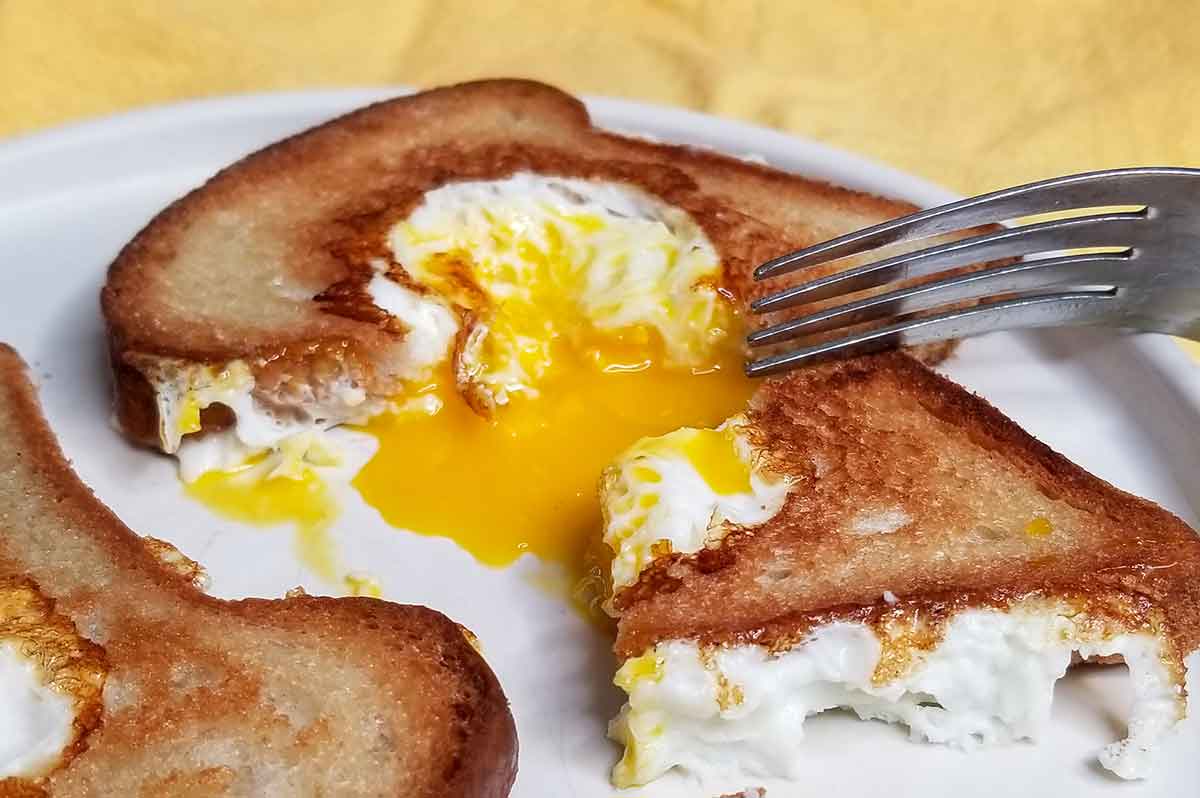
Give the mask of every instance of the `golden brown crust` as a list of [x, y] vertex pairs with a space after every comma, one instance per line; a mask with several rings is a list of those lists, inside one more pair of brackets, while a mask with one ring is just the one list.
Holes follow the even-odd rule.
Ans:
[[[346, 794], [501, 797], [507, 794], [516, 773], [516, 736], [506, 700], [494, 675], [454, 623], [433, 610], [363, 598], [296, 597], [280, 600], [220, 601], [196, 589], [193, 568], [167, 565], [91, 494], [70, 470], [42, 416], [18, 355], [0, 344], [0, 425], [5, 437], [0, 462], [0, 578], [30, 578], [78, 632], [103, 649], [108, 668], [102, 724], [85, 739], [85, 749], [41, 785], [50, 795], [136, 794]], [[14, 794], [30, 786], [5, 783], [0, 788]]]
[[742, 301], [779, 285], [752, 285], [751, 269], [763, 260], [832, 235], [911, 211], [910, 205], [827, 185], [716, 153], [618, 136], [593, 127], [581, 102], [545, 84], [516, 80], [490, 80], [443, 88], [370, 106], [275, 144], [236, 163], [162, 212], [122, 250], [110, 269], [102, 297], [116, 379], [118, 416], [132, 438], [154, 445], [158, 440], [146, 434], [158, 414], [137, 372], [128, 367], [148, 355], [215, 363], [244, 358], [260, 378], [271, 372], [290, 376], [294, 385], [316, 372], [348, 370], [375, 396], [388, 397], [396, 388], [392, 358], [404, 335], [370, 302], [364, 290], [372, 258], [391, 259], [383, 238], [390, 225], [407, 214], [428, 190], [455, 180], [503, 178], [519, 171], [619, 181], [635, 185], [692, 214], [722, 255], [727, 287]]
[[124, 361], [115, 349], [110, 349], [110, 361], [112, 366], [114, 415], [120, 427], [131, 440], [144, 446], [159, 447], [159, 417], [154, 388], [142, 372]]
[[[621, 611], [617, 655], [629, 657], [664, 639], [691, 638], [710, 643], [751, 642], [778, 647], [790, 646], [812, 625], [842, 618], [869, 620], [893, 611], [882, 597], [887, 590], [909, 611], [935, 616], [963, 606], [1001, 606], [1032, 597], [1087, 603], [1091, 612], [1142, 629], [1160, 613], [1177, 662], [1200, 645], [1200, 539], [1185, 523], [1152, 503], [1123, 492], [1084, 471], [1020, 429], [992, 406], [898, 352], [813, 367], [765, 382], [751, 402], [749, 430], [772, 466], [795, 481], [781, 513], [761, 527], [734, 532], [713, 550], [659, 561], [616, 600]], [[872, 533], [868, 522], [890, 512], [895, 530]]]
[[27, 780], [12, 778], [0, 779], [0, 798], [44, 798], [46, 792], [44, 788]]

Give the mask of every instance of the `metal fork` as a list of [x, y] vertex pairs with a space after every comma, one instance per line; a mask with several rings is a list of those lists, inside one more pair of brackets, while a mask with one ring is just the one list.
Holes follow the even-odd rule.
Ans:
[[[978, 196], [882, 223], [774, 259], [756, 268], [756, 281], [900, 242], [1052, 212], [1140, 205], [1140, 210], [1097, 213], [1007, 228], [894, 256], [792, 286], [751, 303], [752, 313], [766, 313], [939, 274], [972, 264], [1021, 257], [1025, 259], [966, 273], [959, 272], [914, 285], [847, 301], [752, 332], [747, 339], [752, 348], [795, 340], [800, 346], [748, 363], [746, 373], [761, 377], [794, 368], [801, 363], [1012, 328], [1090, 325], [1167, 333], [1200, 340], [1200, 169], [1144, 167], [1093, 172], [1056, 178]], [[809, 336], [896, 317], [892, 322], [812, 342]], [[1069, 253], [1084, 248], [1107, 248], [1105, 252]]]

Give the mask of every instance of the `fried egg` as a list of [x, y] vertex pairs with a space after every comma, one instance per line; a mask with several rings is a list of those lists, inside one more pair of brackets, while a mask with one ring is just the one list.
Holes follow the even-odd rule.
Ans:
[[[753, 385], [742, 373], [739, 318], [723, 290], [721, 260], [701, 227], [690, 215], [629, 184], [521, 173], [502, 180], [457, 182], [433, 190], [385, 236], [390, 258], [377, 261], [367, 289], [372, 301], [404, 327], [405, 389], [381, 404], [355, 393], [352, 384], [333, 392], [321, 408], [299, 408], [282, 423], [254, 399], [252, 382], [235, 364], [211, 373], [177, 366], [158, 382], [167, 451], [178, 451], [189, 494], [229, 517], [275, 523], [290, 512], [299, 518], [312, 513], [311, 492], [255, 488], [246, 475], [246, 460], [260, 457], [254, 475], [302, 480], [324, 472], [321, 463], [337, 454], [321, 447], [323, 428], [353, 422], [379, 440], [378, 452], [353, 480], [354, 488], [393, 526], [428, 535], [451, 537], [487, 565], [506, 565], [527, 552], [582, 576], [586, 549], [602, 522], [595, 486], [603, 467], [636, 440], [687, 425], [712, 426], [743, 407]], [[224, 433], [190, 436], [202, 409], [215, 402], [233, 408], [237, 423]], [[278, 501], [261, 501], [258, 492], [273, 494]]]
[[[601, 520], [594, 487], [604, 465], [638, 438], [685, 424], [714, 424], [745, 403], [752, 385], [742, 374], [736, 312], [720, 289], [721, 265], [712, 244], [689, 215], [629, 185], [519, 174], [505, 180], [455, 183], [435, 190], [388, 236], [394, 257], [427, 300], [455, 308], [460, 346], [395, 403], [396, 410], [373, 419], [365, 428], [380, 439], [380, 450], [353, 482], [364, 498], [393, 525], [426, 534], [451, 536], [487, 564], [504, 565], [528, 552], [578, 571]], [[375, 300], [412, 328], [431, 312], [404, 314], [382, 294]]]
[[611, 587], [615, 592], [635, 582], [639, 574], [656, 558], [673, 553], [692, 553], [720, 541], [733, 527], [759, 525], [774, 516], [782, 506], [789, 485], [786, 479], [765, 469], [743, 431], [746, 419], [739, 414], [714, 429], [681, 428], [662, 436], [642, 439], [620, 456], [614, 464], [606, 468], [601, 482], [600, 499], [604, 516], [603, 541], [612, 550]]
[[[300, 439], [319, 448], [313, 452], [318, 459], [328, 456], [321, 453], [319, 437], [313, 434], [351, 420], [361, 420], [381, 410], [384, 405], [378, 401], [368, 402], [365, 392], [346, 378], [339, 378], [326, 387], [325, 395], [319, 400], [313, 397], [276, 408], [266, 406], [254, 395], [255, 381], [248, 365], [243, 360], [233, 360], [221, 366], [194, 364], [168, 358], [156, 358], [141, 368], [154, 387], [158, 411], [160, 444], [164, 451], [178, 455], [185, 481], [191, 482], [202, 473], [234, 467], [257, 455], [288, 449], [293, 459], [307, 455], [307, 448], [297, 451], [296, 442]], [[222, 405], [232, 411], [236, 421], [216, 445], [202, 446], [212, 435], [194, 436], [201, 428], [201, 412], [214, 405]]]

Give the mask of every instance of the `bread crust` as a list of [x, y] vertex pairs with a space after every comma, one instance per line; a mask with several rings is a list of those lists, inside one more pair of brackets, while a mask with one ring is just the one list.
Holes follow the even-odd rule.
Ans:
[[[898, 351], [808, 368], [765, 382], [750, 403], [748, 435], [765, 454], [764, 465], [794, 480], [782, 511], [761, 527], [735, 530], [715, 546], [695, 554], [660, 558], [615, 600], [621, 615], [615, 652], [622, 658], [637, 655], [663, 639], [697, 639], [707, 644], [753, 643], [784, 650], [802, 639], [812, 627], [840, 619], [880, 624], [899, 614], [937, 620], [969, 607], [1006, 608], [1016, 602], [1055, 599], [1128, 630], [1150, 630], [1170, 641], [1169, 660], [1179, 670], [1186, 655], [1200, 647], [1200, 539], [1187, 524], [1155, 504], [1121, 491], [1084, 470], [1019, 428], [991, 405]], [[906, 520], [888, 533], [865, 534], [854, 525], [861, 512], [899, 511]], [[1047, 532], [1028, 533], [1027, 523], [1043, 517]], [[899, 599], [895, 604], [883, 600], [885, 590]]]
[[[912, 211], [911, 205], [825, 184], [714, 152], [621, 136], [593, 127], [581, 101], [547, 85], [524, 80], [488, 80], [442, 88], [369, 106], [267, 147], [230, 166], [159, 214], [122, 250], [110, 268], [101, 298], [114, 370], [117, 416], [132, 439], [156, 446], [157, 410], [136, 366], [147, 357], [171, 357], [210, 365], [244, 359], [263, 385], [285, 376], [293, 385], [329, 372], [350, 373], [373, 396], [388, 398], [398, 389], [388, 358], [403, 339], [404, 330], [371, 303], [364, 289], [375, 258], [391, 262], [385, 232], [414, 208], [427, 191], [453, 181], [502, 179], [520, 171], [625, 182], [691, 213], [721, 255], [726, 286], [740, 305], [781, 283], [753, 284], [751, 270], [763, 260], [842, 232]], [[287, 285], [290, 299], [272, 289], [272, 279]]]
[[456, 624], [431, 609], [364, 598], [295, 597], [222, 601], [196, 589], [194, 569], [169, 565], [107, 509], [72, 472], [42, 416], [23, 363], [12, 349], [0, 344], [0, 424], [5, 440], [0, 454], [0, 578], [28, 579], [80, 633], [102, 649], [108, 665], [102, 722], [83, 739], [80, 753], [39, 784], [3, 783], [1, 789], [62, 796], [106, 794], [255, 795], [269, 779], [285, 779], [291, 794], [506, 797], [515, 777], [517, 744], [512, 716], [496, 677]]

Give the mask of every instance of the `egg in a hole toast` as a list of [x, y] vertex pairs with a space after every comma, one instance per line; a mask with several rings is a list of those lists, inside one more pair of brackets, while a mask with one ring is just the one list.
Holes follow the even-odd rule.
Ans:
[[422, 92], [361, 109], [250, 155], [167, 208], [127, 245], [110, 268], [103, 295], [120, 426], [131, 438], [180, 457], [183, 477], [217, 511], [226, 480], [298, 475], [335, 457], [320, 432], [343, 423], [361, 424], [380, 441], [379, 451], [354, 480], [355, 488], [395, 527], [453, 538], [487, 564], [508, 564], [525, 551], [564, 565], [575, 575], [600, 516], [593, 486], [602, 467], [636, 439], [684, 425], [711, 425], [741, 409], [755, 386], [742, 373], [743, 312], [754, 264], [804, 243], [910, 211], [912, 206], [825, 184], [722, 154], [617, 135], [593, 126], [581, 101], [551, 87], [527, 81], [490, 80]]
[[1087, 473], [1017, 427], [991, 405], [902, 353], [892, 352], [810, 367], [763, 383], [745, 410], [715, 429], [684, 429], [637, 443], [606, 470], [601, 489], [611, 592], [607, 607], [618, 619], [616, 681], [629, 698], [609, 731], [626, 749], [612, 776], [621, 787], [645, 783], [675, 767], [696, 772], [738, 768], [760, 776], [798, 776], [806, 717], [833, 708], [908, 726], [912, 739], [964, 747], [1050, 737], [1054, 683], [1079, 659], [1127, 664], [1133, 693], [1126, 738], [1102, 747], [1098, 762], [1124, 779], [1150, 775], [1155, 750], [1186, 715], [1185, 659], [1200, 646], [1200, 537], [1182, 520]]
[[19, 724], [30, 735], [1, 762], [0, 795], [93, 796], [97, 795], [246, 796], [357, 795], [506, 797], [515, 776], [517, 745], [513, 721], [499, 683], [462, 628], [431, 609], [370, 599], [293, 596], [283, 599], [217, 600], [195, 586], [200, 568], [167, 544], [137, 536], [109, 511], [72, 472], [44, 419], [20, 358], [0, 344], [0, 599], [0, 639], [6, 724]]

